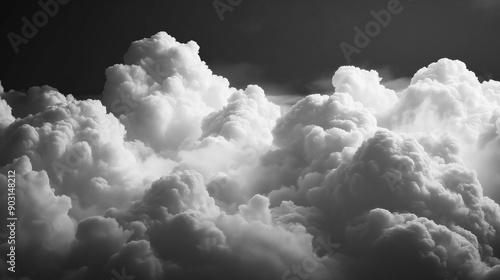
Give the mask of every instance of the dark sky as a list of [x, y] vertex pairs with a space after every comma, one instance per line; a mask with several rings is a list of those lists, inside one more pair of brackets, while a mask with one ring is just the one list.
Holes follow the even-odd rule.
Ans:
[[[32, 86], [49, 85], [64, 93], [80, 96], [101, 94], [105, 78], [104, 71], [109, 66], [120, 63], [131, 42], [164, 30], [181, 42], [195, 41], [201, 46], [200, 55], [214, 72], [226, 76], [234, 87], [242, 87], [255, 82], [272, 94], [282, 93], [304, 95], [325, 89], [325, 83], [339, 66], [348, 64], [339, 46], [342, 41], [353, 45], [356, 25], [362, 29], [373, 19], [369, 11], [386, 9], [390, 1], [320, 0], [244, 0], [230, 12], [225, 12], [221, 21], [213, 5], [214, 0], [115, 0], [95, 1], [71, 0], [68, 4], [60, 5], [59, 10], [26, 44], [20, 44], [17, 55], [8, 38], [9, 31], [22, 36], [23, 16], [33, 22], [33, 15], [42, 9], [36, 1], [8, 1], [1, 9], [1, 30], [0, 79], [5, 89], [26, 89]], [[351, 64], [364, 68], [381, 70], [384, 77], [391, 78], [410, 76], [420, 68], [443, 57], [462, 60], [478, 75], [498, 80], [500, 76], [500, 6], [496, 0], [405, 0], [401, 2], [402, 12], [393, 15], [387, 27], [383, 28], [359, 54], [353, 54]], [[219, 0], [226, 4], [232, 0]]]

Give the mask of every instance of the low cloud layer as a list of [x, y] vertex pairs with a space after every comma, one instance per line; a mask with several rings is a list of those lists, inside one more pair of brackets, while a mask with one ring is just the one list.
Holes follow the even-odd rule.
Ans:
[[[232, 88], [228, 80], [213, 73], [198, 55], [199, 47], [196, 42], [181, 43], [162, 31], [152, 37], [133, 42], [124, 57], [124, 63], [109, 67], [101, 100], [77, 100], [48, 86], [34, 87], [24, 93], [0, 88], [0, 183], [6, 186], [8, 170], [16, 170], [17, 207], [16, 274], [9, 272], [6, 264], [7, 244], [0, 245], [0, 270], [5, 279], [111, 279], [126, 276], [138, 279], [418, 279], [472, 279], [491, 280], [500, 278], [500, 81], [482, 81], [459, 60], [442, 59], [419, 70], [406, 88], [396, 92], [383, 86], [378, 73], [349, 66], [340, 67], [332, 78], [333, 93], [308, 95], [285, 112], [267, 98], [263, 89], [254, 84], [242, 89]], [[0, 188], [0, 198], [7, 202], [7, 189]]]

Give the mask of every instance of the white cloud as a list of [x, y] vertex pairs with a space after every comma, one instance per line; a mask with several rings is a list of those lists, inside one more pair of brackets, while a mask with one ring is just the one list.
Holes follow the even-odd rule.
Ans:
[[373, 70], [369, 71], [363, 70], [353, 66], [342, 66], [337, 70], [332, 79], [332, 83], [336, 92], [345, 92], [350, 94], [354, 100], [362, 103], [366, 107], [375, 109], [376, 112], [381, 113], [393, 106], [397, 99], [397, 97], [394, 91], [386, 88], [380, 84], [381, 79], [377, 72]]
[[[110, 279], [122, 273], [142, 279], [414, 279], [496, 279], [500, 274], [500, 208], [496, 201], [500, 201], [500, 136], [500, 83], [495, 81], [480, 83], [462, 62], [443, 59], [419, 70], [399, 93], [382, 85], [379, 73], [350, 66], [341, 67], [331, 79], [336, 91], [326, 95], [313, 94], [299, 100], [283, 113], [259, 86], [251, 85], [243, 89], [232, 88], [225, 78], [214, 75], [198, 55], [199, 47], [195, 42], [181, 43], [162, 31], [150, 38], [133, 42], [125, 56], [124, 63], [108, 67], [102, 100], [77, 101], [47, 86], [31, 88], [27, 93], [0, 90], [0, 183], [5, 184], [8, 170], [16, 169], [17, 178], [19, 261], [30, 265], [18, 275], [32, 279], [39, 277], [70, 279]], [[317, 250], [316, 240], [328, 240], [327, 249]], [[1, 259], [6, 255], [7, 245], [0, 245]], [[5, 200], [8, 192], [2, 187], [0, 197]], [[5, 274], [6, 267], [3, 259], [0, 269]]]

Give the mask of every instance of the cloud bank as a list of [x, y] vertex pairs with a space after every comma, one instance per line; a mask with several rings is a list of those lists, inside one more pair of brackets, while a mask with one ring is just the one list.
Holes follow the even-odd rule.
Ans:
[[[199, 47], [195, 42], [181, 43], [163, 31], [151, 37], [133, 42], [124, 57], [124, 64], [109, 66], [101, 100], [77, 100], [48, 86], [30, 88], [26, 93], [0, 88], [0, 183], [6, 186], [8, 170], [16, 170], [17, 213], [16, 274], [7, 271], [6, 257], [8, 244], [0, 244], [0, 271], [5, 279], [118, 279], [229, 279], [499, 279], [500, 272], [500, 81], [481, 82], [461, 61], [442, 59], [421, 69], [412, 77], [410, 85], [397, 93], [383, 86], [378, 73], [349, 66], [340, 67], [331, 79], [335, 91], [325, 95], [313, 94], [298, 101], [286, 113], [270, 101], [258, 85], [250, 85], [244, 89], [232, 88], [227, 79], [213, 74], [198, 55]], [[7, 204], [7, 189], [0, 188], [0, 198]]]

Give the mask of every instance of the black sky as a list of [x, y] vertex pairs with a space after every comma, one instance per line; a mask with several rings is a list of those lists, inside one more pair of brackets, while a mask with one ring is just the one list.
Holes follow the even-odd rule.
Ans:
[[[10, 1], [1, 8], [1, 32], [0, 79], [5, 89], [26, 89], [32, 86], [50, 85], [65, 94], [84, 96], [101, 94], [105, 79], [104, 71], [109, 66], [120, 63], [131, 42], [164, 30], [181, 42], [195, 41], [201, 46], [200, 55], [214, 72], [226, 76], [234, 87], [243, 87], [251, 83], [257, 83], [272, 94], [288, 94], [305, 95], [325, 89], [321, 80], [328, 80], [339, 66], [348, 64], [339, 47], [340, 42], [353, 43], [356, 25], [362, 29], [372, 20], [371, 10], [387, 9], [388, 0], [365, 1], [343, 0], [245, 0], [231, 12], [224, 12], [224, 21], [220, 20], [211, 0], [119, 0], [97, 1], [72, 0], [61, 6], [57, 14], [49, 20], [27, 44], [21, 44], [16, 55], [7, 36], [11, 32], [21, 35], [22, 16], [32, 20], [33, 14], [41, 10], [36, 1]], [[422, 67], [443, 57], [462, 60], [478, 75], [500, 80], [500, 6], [496, 0], [401, 0], [402, 12], [392, 16], [391, 20], [361, 53], [352, 55], [352, 64], [364, 68], [383, 70], [383, 76], [390, 78], [409, 76]]]

